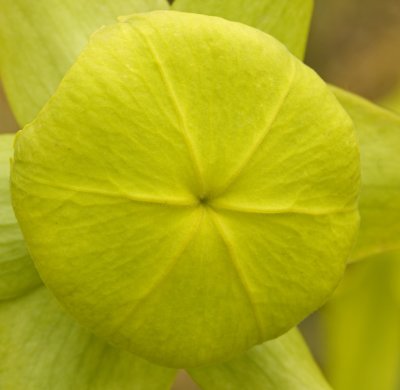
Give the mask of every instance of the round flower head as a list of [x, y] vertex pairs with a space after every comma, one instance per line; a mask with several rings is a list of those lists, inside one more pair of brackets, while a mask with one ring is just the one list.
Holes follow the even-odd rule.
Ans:
[[359, 155], [351, 121], [318, 76], [289, 53], [285, 47], [270, 36], [252, 28], [218, 18], [166, 11], [131, 16], [98, 31], [34, 122], [25, 127], [16, 140], [12, 182], [14, 208], [32, 256], [44, 282], [78, 321], [113, 344], [153, 361], [174, 367], [188, 367], [228, 359], [259, 343], [281, 335], [325, 302], [341, 278], [358, 226]]

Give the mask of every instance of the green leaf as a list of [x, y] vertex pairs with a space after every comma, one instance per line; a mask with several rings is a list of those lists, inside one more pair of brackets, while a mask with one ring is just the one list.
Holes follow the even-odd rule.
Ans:
[[156, 390], [169, 389], [176, 373], [174, 370], [154, 365], [126, 352], [116, 349], [97, 338], [82, 328], [64, 312], [56, 301], [44, 286], [23, 297], [0, 304], [0, 332], [1, 336], [0, 351], [0, 389], [59, 390], [97, 390], [131, 389]]
[[327, 390], [331, 389], [319, 370], [298, 330], [294, 329], [276, 339], [252, 348], [243, 355], [221, 365], [200, 368], [190, 369], [189, 374], [199, 384], [203, 390], [223, 390], [240, 389], [263, 390]]
[[380, 253], [400, 249], [400, 137], [400, 117], [353, 94], [334, 88], [337, 97], [354, 121], [361, 149], [362, 188], [359, 205], [360, 209], [361, 221], [359, 236], [352, 258], [356, 260]]
[[292, 53], [302, 59], [304, 55], [313, 7], [313, 0], [259, 0], [255, 1], [243, 0], [175, 0], [172, 6], [174, 10], [189, 12], [222, 17], [226, 19], [243, 23], [259, 29], [275, 37], [287, 46]]
[[11, 201], [9, 187], [10, 159], [13, 152], [12, 146], [14, 135], [10, 134], [2, 134], [0, 137], [0, 300], [13, 298], [23, 294], [41, 283], [40, 279], [25, 246], [20, 229], [14, 215], [11, 205]]
[[34, 0], [1, 0], [0, 5], [0, 61], [1, 77], [9, 101], [20, 126], [30, 122], [54, 92], [62, 78], [86, 43], [90, 34], [103, 25], [114, 22], [118, 16], [157, 9], [165, 9], [169, 6], [165, 0]]
[[397, 389], [400, 377], [398, 369], [400, 362], [400, 323], [399, 296], [400, 254], [395, 255], [381, 255], [368, 261], [354, 264], [349, 267], [341, 289], [322, 311], [322, 320], [326, 349], [326, 371], [335, 390], [352, 390], [356, 389], [371, 390], [390, 390]]
[[213, 17], [169, 11], [161, 11], [135, 16], [96, 33], [41, 114], [18, 136], [12, 178], [14, 205], [31, 253], [47, 285], [78, 320], [106, 339], [143, 357], [166, 365], [185, 367], [226, 360], [261, 342], [281, 335], [325, 302], [341, 278], [358, 226], [359, 153], [351, 121], [324, 83], [274, 38], [248, 26]]

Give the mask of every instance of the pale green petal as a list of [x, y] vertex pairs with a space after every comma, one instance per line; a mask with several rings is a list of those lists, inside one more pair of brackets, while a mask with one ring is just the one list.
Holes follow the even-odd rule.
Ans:
[[291, 52], [300, 58], [303, 58], [307, 40], [309, 28], [313, 7], [313, 0], [203, 0], [175, 0], [172, 6], [174, 10], [217, 16], [250, 25], [274, 36], [288, 47]]
[[13, 152], [12, 146], [14, 138], [14, 134], [2, 134], [0, 137], [0, 300], [13, 298], [23, 294], [41, 283], [40, 279], [36, 271], [25, 246], [22, 235], [11, 206], [11, 201], [9, 187], [10, 160]]
[[157, 390], [169, 389], [176, 373], [174, 370], [154, 365], [131, 354], [112, 347], [86, 331], [67, 315], [45, 287], [41, 287], [23, 297], [0, 304], [0, 389], [5, 390]]
[[360, 202], [361, 225], [357, 244], [351, 259], [356, 260], [380, 253], [400, 249], [400, 117], [348, 92], [335, 88], [336, 95], [355, 123], [356, 129], [360, 144], [361, 152], [362, 187]]
[[118, 16], [157, 9], [164, 9], [168, 7], [166, 0], [0, 0], [0, 69], [2, 81], [8, 98], [19, 124], [23, 125], [31, 121], [53, 93], [64, 75], [88, 40], [89, 35], [103, 25], [114, 22]]
[[132, 17], [98, 31], [42, 112], [17, 138], [13, 177], [14, 205], [32, 254], [44, 280], [73, 315], [92, 330], [116, 344], [150, 360], [177, 367], [186, 367], [226, 360], [262, 342], [282, 334], [324, 303], [341, 278], [358, 224], [359, 154], [351, 121], [324, 83], [275, 39], [254, 28], [213, 17], [169, 11], [160, 11]]
[[346, 275], [343, 286], [323, 310], [321, 319], [324, 332], [324, 346], [326, 346], [326, 366], [327, 374], [335, 390], [393, 390], [398, 388], [400, 377], [399, 373], [400, 357], [400, 324], [399, 295], [400, 255], [389, 255], [385, 254], [350, 266]]
[[192, 378], [200, 385], [203, 390], [312, 390], [327, 390], [331, 389], [319, 370], [298, 330], [294, 329], [276, 339], [252, 348], [243, 355], [223, 364], [208, 367], [198, 368], [188, 370]]

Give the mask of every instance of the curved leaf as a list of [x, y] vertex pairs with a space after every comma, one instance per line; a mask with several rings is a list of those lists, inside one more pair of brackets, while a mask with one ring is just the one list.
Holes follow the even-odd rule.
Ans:
[[361, 153], [362, 188], [359, 202], [361, 221], [358, 240], [352, 256], [353, 260], [356, 260], [380, 253], [400, 249], [400, 117], [353, 94], [334, 88], [335, 93], [341, 103], [347, 111], [355, 124], [360, 145]]
[[243, 23], [259, 29], [272, 35], [286, 45], [293, 54], [300, 58], [303, 58], [307, 40], [309, 28], [313, 7], [313, 0], [259, 0], [255, 1], [243, 0], [175, 0], [172, 6], [174, 10], [197, 13], [222, 17], [226, 19]]
[[53, 93], [64, 75], [86, 43], [90, 34], [103, 25], [115, 21], [118, 16], [157, 9], [165, 9], [169, 6], [165, 0], [34, 0], [0, 0], [0, 68], [1, 76], [7, 96], [19, 124], [23, 125], [31, 121]]
[[203, 390], [223, 390], [240, 389], [263, 390], [329, 390], [330, 388], [313, 359], [298, 329], [294, 329], [276, 339], [254, 347], [243, 355], [223, 364], [207, 367], [187, 370], [192, 378], [200, 385]]
[[56, 301], [45, 287], [40, 287], [29, 294], [17, 299], [0, 304], [0, 388], [5, 390], [12, 389], [47, 390], [116, 390], [165, 390], [169, 389], [176, 374], [175, 370], [156, 366], [121, 350], [117, 350], [84, 330], [61, 309]]
[[12, 146], [14, 138], [14, 134], [2, 134], [0, 137], [0, 301], [6, 299], [14, 298], [25, 293], [41, 283], [40, 279], [28, 253], [19, 227], [12, 208], [9, 187], [10, 160], [13, 152]]

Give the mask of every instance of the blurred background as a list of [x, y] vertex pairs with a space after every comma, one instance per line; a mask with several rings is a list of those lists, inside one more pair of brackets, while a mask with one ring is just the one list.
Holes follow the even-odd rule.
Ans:
[[310, 35], [306, 63], [315, 69], [327, 81], [373, 100], [380, 100], [392, 93], [396, 86], [400, 87], [400, 0], [317, 0]]
[[[318, 361], [336, 388], [342, 390], [400, 390], [400, 287], [400, 255], [394, 255], [383, 259], [372, 259], [350, 266], [345, 279], [331, 304], [305, 321], [301, 328]], [[306, 63], [317, 71], [324, 80], [356, 93], [400, 112], [400, 0], [316, 0], [315, 9], [306, 59]], [[3, 92], [0, 87], [0, 132], [15, 132], [18, 128], [8, 106]], [[183, 371], [174, 386], [174, 390], [182, 389], [191, 390], [197, 388]]]

